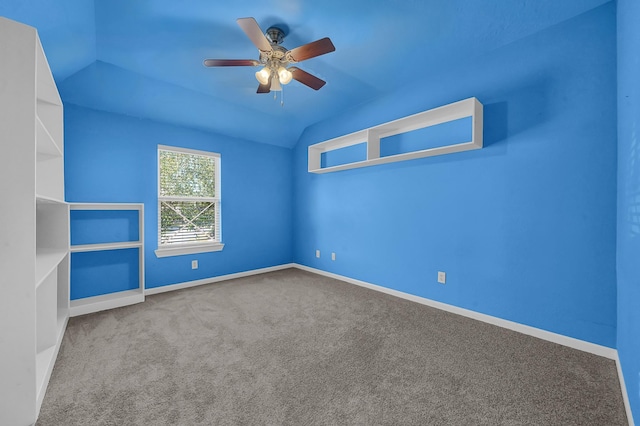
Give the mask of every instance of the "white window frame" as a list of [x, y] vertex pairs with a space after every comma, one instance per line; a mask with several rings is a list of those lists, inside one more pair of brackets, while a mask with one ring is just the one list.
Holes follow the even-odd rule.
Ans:
[[[158, 145], [157, 152], [157, 207], [158, 221], [157, 228], [158, 248], [154, 251], [158, 258], [165, 257], [199, 253], [221, 251], [225, 245], [222, 243], [221, 222], [221, 157], [219, 153], [210, 152], [178, 147], [162, 145]], [[167, 151], [211, 157], [215, 159], [215, 193], [216, 197], [166, 197], [160, 196], [160, 151]], [[213, 202], [215, 210], [215, 235], [217, 241], [177, 243], [169, 245], [161, 246], [160, 238], [161, 228], [161, 205], [162, 201], [196, 201]]]

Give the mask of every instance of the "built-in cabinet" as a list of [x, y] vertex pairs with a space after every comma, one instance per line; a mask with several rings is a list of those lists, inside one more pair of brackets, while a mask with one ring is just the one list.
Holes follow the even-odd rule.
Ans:
[[109, 203], [70, 203], [71, 263], [70, 315], [75, 316], [142, 302], [144, 301], [144, 245], [143, 204]]
[[2, 275], [0, 308], [0, 425], [29, 425], [35, 422], [42, 403], [69, 316], [69, 208], [64, 199], [64, 174], [63, 107], [36, 30], [31, 27], [0, 17], [0, 141], [2, 148], [0, 159], [0, 191], [2, 203], [0, 210], [0, 268]]

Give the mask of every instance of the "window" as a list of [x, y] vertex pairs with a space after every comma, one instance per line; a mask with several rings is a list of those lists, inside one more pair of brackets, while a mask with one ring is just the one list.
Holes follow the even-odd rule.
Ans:
[[216, 153], [158, 145], [158, 249], [155, 254], [160, 257], [222, 250], [220, 205], [221, 201], [220, 180], [220, 155]]

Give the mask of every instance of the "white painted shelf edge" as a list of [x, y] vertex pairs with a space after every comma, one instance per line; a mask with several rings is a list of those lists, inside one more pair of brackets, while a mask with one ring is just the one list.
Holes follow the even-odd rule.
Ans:
[[37, 128], [36, 134], [37, 146], [37, 151], [38, 159], [44, 159], [50, 157], [62, 157], [63, 155], [60, 149], [52, 136], [41, 120], [38, 116], [36, 116]]
[[35, 270], [36, 288], [52, 273], [54, 272], [60, 263], [65, 257], [67, 253], [67, 249], [38, 249], [36, 253], [36, 265]]
[[132, 241], [130, 242], [125, 242], [103, 243], [96, 244], [74, 245], [70, 247], [70, 252], [86, 252], [93, 251], [114, 250], [132, 248], [142, 248], [142, 242], [138, 241]]
[[143, 203], [82, 203], [70, 202], [71, 209], [74, 210], [138, 210], [143, 211]]
[[66, 202], [65, 201], [54, 198], [47, 196], [36, 194], [36, 200], [37, 202], [41, 202], [59, 204], [66, 204]]
[[[402, 118], [312, 145], [308, 146], [308, 171], [312, 173], [325, 173], [400, 161], [478, 149], [483, 148], [483, 105], [474, 97]], [[446, 146], [414, 151], [395, 155], [380, 157], [380, 139], [444, 123], [466, 117], [472, 117], [472, 137], [471, 141]], [[323, 153], [359, 144], [365, 143], [367, 147], [367, 160], [360, 161], [323, 168], [321, 164], [321, 157]]]
[[57, 336], [56, 343], [50, 347], [36, 354], [36, 388], [37, 396], [36, 404], [37, 409], [35, 413], [39, 413], [46, 391], [61, 344], [68, 321], [69, 316], [65, 314], [64, 317], [58, 318], [57, 331]]
[[72, 300], [70, 303], [70, 316], [72, 317], [125, 306], [138, 303], [144, 302], [144, 291], [143, 287], [138, 289], [128, 290], [101, 295], [80, 299]]

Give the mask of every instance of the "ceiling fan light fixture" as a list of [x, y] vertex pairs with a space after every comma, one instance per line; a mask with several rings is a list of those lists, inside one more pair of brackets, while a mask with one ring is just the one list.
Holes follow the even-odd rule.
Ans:
[[282, 88], [278, 77], [277, 75], [273, 77], [271, 80], [271, 85], [270, 90], [273, 91], [282, 91]]
[[292, 78], [292, 73], [284, 67], [282, 66], [278, 69], [278, 73], [279, 81], [280, 83], [285, 85], [291, 82]]
[[266, 67], [264, 67], [259, 71], [255, 73], [256, 78], [260, 84], [264, 85], [268, 84], [271, 73], [270, 69]]

